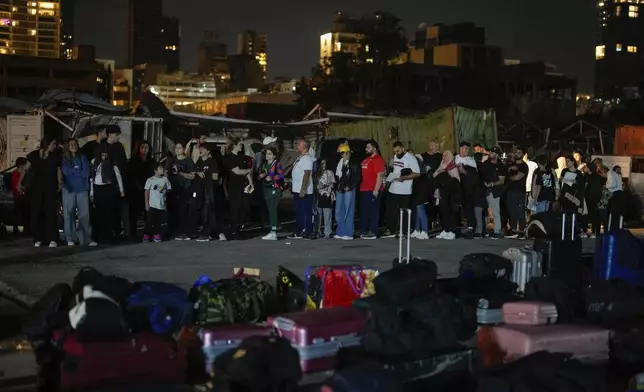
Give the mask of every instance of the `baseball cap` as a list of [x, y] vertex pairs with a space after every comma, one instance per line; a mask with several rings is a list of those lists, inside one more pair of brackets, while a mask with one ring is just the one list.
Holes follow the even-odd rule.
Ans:
[[502, 155], [503, 152], [502, 151], [500, 148], [501, 147], [496, 146], [498, 147], [494, 147], [488, 151], [491, 153], [493, 153], [498, 155]]
[[263, 139], [263, 145], [268, 145], [277, 142], [277, 137], [274, 137], [268, 136]]

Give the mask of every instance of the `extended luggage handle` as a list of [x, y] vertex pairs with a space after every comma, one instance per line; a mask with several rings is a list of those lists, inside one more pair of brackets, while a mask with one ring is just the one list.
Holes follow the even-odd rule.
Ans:
[[[564, 212], [562, 217], [562, 221], [561, 240], [565, 242], [566, 236], [566, 215], [568, 215]], [[574, 213], [573, 212], [572, 217], [571, 240], [572, 241], [576, 240], [575, 239], [575, 234], [576, 218], [576, 214]]]
[[[412, 210], [407, 208], [408, 221], [407, 222], [407, 232], [406, 241], [407, 239], [406, 250], [407, 254], [406, 259], [406, 263], [410, 263], [410, 249], [411, 241], [410, 243], [411, 235], [410, 237], [411, 231], [411, 222]], [[398, 262], [401, 263], [403, 262], [402, 253], [403, 229], [404, 225], [404, 210], [402, 207], [400, 210], [400, 222], [399, 243]]]
[[[607, 232], [611, 230], [612, 218], [612, 214], [609, 214], [608, 225], [606, 230], [605, 228], [605, 232]], [[623, 215], [620, 214], [619, 229], [622, 229], [623, 227]]]

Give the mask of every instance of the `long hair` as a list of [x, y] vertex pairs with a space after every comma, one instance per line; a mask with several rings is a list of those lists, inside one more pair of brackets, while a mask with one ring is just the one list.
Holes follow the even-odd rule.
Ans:
[[[100, 155], [101, 159], [96, 165], [97, 169], [100, 164], [102, 180], [106, 183], [112, 183], [115, 179], [115, 173], [114, 164], [111, 158], [107, 152], [107, 148], [103, 148]], [[106, 159], [102, 161], [102, 154], [108, 154]]]
[[241, 143], [241, 139], [237, 138], [230, 138], [229, 141], [229, 143], [227, 147], [227, 153], [232, 153], [233, 149], [240, 143]]
[[146, 156], [146, 160], [148, 161], [152, 161], [153, 157], [152, 156], [151, 146], [149, 142], [146, 140], [141, 140], [141, 141], [137, 143], [135, 151], [136, 151], [136, 158], [140, 159], [140, 149], [143, 145], [147, 145], [148, 147], [148, 152]]
[[78, 148], [78, 140], [74, 138], [70, 138], [66, 140], [65, 141], [63, 147], [63, 158], [68, 164], [72, 164], [74, 158], [80, 156], [80, 149], [79, 149], [74, 153], [73, 154], [70, 150], [70, 145], [72, 142], [76, 142]]
[[41, 140], [39, 145], [39, 149], [42, 151], [46, 150], [51, 142], [55, 141], [55, 139], [48, 136], [44, 136]]

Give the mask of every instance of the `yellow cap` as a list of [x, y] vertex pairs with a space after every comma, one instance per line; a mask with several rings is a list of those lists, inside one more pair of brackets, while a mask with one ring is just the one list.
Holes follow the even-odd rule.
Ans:
[[337, 151], [338, 153], [342, 153], [351, 152], [350, 148], [348, 144], [342, 144], [338, 147]]

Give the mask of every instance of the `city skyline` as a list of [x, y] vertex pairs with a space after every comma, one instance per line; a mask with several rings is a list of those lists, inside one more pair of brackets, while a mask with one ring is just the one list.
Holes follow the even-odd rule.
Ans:
[[[205, 30], [217, 30], [231, 49], [236, 47], [237, 33], [245, 29], [252, 29], [267, 35], [270, 42], [268, 50], [269, 78], [282, 75], [297, 77], [309, 75], [311, 69], [319, 60], [319, 35], [329, 31], [333, 12], [342, 11], [358, 16], [380, 9], [388, 10], [400, 17], [409, 37], [420, 23], [452, 23], [470, 21], [486, 28], [489, 43], [504, 48], [504, 57], [526, 61], [539, 60], [557, 65], [557, 71], [578, 79], [580, 91], [591, 92], [593, 88], [594, 68], [594, 52], [597, 30], [597, 4], [590, 0], [573, 0], [561, 3], [550, 0], [523, 3], [492, 0], [485, 2], [466, 0], [441, 1], [429, 4], [416, 4], [410, 0], [398, 1], [395, 8], [385, 0], [362, 1], [347, 6], [338, 0], [331, 0], [317, 5], [281, 0], [276, 2], [238, 3], [219, 3], [203, 0], [192, 0], [192, 7], [186, 7], [180, 2], [164, 1], [164, 15], [180, 18], [182, 28], [181, 67], [188, 71], [197, 71], [197, 49]], [[92, 2], [79, 2], [76, 22], [78, 42], [97, 46], [97, 56], [123, 62], [122, 36], [123, 32], [116, 9], [125, 0], [96, 0]]]

